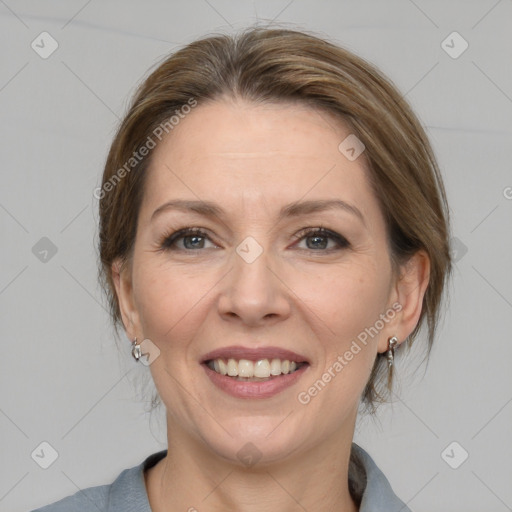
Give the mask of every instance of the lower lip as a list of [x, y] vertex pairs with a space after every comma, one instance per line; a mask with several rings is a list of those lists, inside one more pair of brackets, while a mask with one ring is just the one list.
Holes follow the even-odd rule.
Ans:
[[226, 393], [234, 397], [241, 398], [253, 398], [258, 399], [265, 398], [269, 398], [277, 394], [296, 383], [302, 376], [307, 369], [309, 365], [306, 364], [297, 370], [290, 374], [284, 374], [266, 381], [256, 382], [258, 381], [240, 381], [230, 377], [222, 375], [209, 368], [206, 364], [202, 364], [203, 368], [213, 384]]

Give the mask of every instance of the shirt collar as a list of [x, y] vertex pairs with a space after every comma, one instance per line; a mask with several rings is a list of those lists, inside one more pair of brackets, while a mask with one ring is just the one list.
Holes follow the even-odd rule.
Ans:
[[[411, 512], [409, 508], [395, 495], [388, 481], [367, 452], [353, 442], [350, 460], [349, 473], [349, 484], [352, 494], [356, 500], [360, 502], [359, 512]], [[109, 491], [107, 512], [151, 512], [145, 484], [144, 471], [153, 466], [167, 455], [167, 449], [148, 456], [140, 465], [123, 471], [113, 483]]]

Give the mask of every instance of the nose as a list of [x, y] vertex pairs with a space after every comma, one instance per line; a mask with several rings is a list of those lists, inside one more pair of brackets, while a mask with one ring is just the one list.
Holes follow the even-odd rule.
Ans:
[[279, 265], [273, 264], [267, 252], [263, 252], [256, 260], [249, 262], [238, 254], [234, 254], [234, 266], [222, 281], [222, 287], [218, 303], [218, 312], [226, 320], [254, 327], [259, 326], [266, 326], [286, 319], [290, 314], [291, 307], [289, 291], [276, 269]]

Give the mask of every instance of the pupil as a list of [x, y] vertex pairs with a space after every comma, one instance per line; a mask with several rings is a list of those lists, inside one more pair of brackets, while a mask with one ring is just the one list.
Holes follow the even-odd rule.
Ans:
[[[201, 241], [203, 240], [201, 236], [192, 235], [194, 236], [189, 236], [184, 238], [184, 244], [186, 248], [195, 248], [202, 247]], [[191, 242], [192, 243], [187, 243], [187, 242]], [[199, 241], [199, 246], [198, 244]]]
[[325, 248], [327, 243], [327, 241], [325, 237], [321, 236], [313, 236], [311, 237], [310, 237], [313, 243], [313, 247], [308, 247], [311, 248]]

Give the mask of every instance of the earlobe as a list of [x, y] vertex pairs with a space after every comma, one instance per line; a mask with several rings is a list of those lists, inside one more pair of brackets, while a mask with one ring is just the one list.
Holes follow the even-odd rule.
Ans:
[[112, 264], [111, 271], [121, 315], [122, 321], [127, 335], [129, 339], [133, 339], [136, 334], [136, 312], [133, 299], [133, 290], [131, 276], [130, 265], [118, 258]]
[[[430, 260], [427, 254], [424, 250], [419, 250], [400, 267], [400, 274], [396, 280], [394, 297], [396, 297], [396, 301], [400, 306], [400, 310], [392, 323], [390, 336], [396, 336], [399, 343], [403, 342], [412, 332], [419, 321], [423, 306], [423, 299], [428, 286], [430, 274]], [[379, 345], [379, 352], [384, 352], [388, 350], [387, 341], [387, 335]]]

